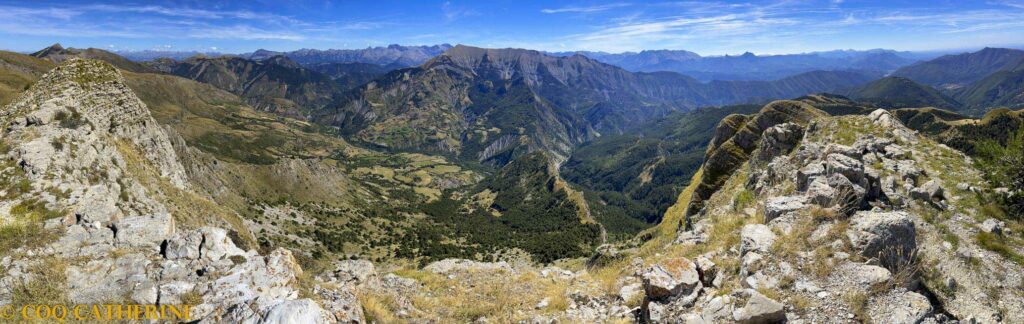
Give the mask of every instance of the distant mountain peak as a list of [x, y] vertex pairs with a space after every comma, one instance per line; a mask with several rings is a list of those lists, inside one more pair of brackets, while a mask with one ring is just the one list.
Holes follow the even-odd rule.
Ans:
[[272, 56], [261, 61], [262, 63], [269, 64], [273, 64], [297, 69], [303, 67], [299, 64], [293, 60], [282, 54], [277, 54]]
[[52, 54], [62, 53], [68, 51], [59, 43], [55, 43], [47, 47], [31, 54], [31, 56], [42, 58]]
[[275, 56], [283, 55], [285, 53], [263, 49], [258, 49], [248, 56], [248, 58], [253, 60], [260, 61], [266, 60], [271, 58]]

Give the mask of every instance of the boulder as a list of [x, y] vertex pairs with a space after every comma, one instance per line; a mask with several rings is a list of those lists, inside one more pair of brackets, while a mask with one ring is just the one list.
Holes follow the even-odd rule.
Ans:
[[702, 311], [702, 317], [707, 321], [714, 323], [718, 323], [729, 320], [731, 319], [733, 308], [732, 300], [730, 296], [727, 295], [723, 296], [719, 296], [715, 297], [705, 304]]
[[689, 295], [696, 290], [701, 288], [700, 278], [696, 265], [692, 262], [684, 258], [673, 258], [663, 261], [657, 264], [653, 265], [644, 272], [642, 278], [644, 289], [649, 300], [665, 300], [684, 295]]
[[863, 289], [869, 289], [875, 285], [884, 283], [890, 280], [892, 276], [890, 271], [885, 268], [873, 265], [848, 262], [839, 266], [832, 274], [832, 282], [837, 283], [852, 284]]
[[898, 118], [894, 117], [890, 112], [883, 109], [877, 109], [868, 115], [869, 120], [873, 123], [886, 129], [892, 130], [892, 133], [900, 139], [904, 141], [914, 141], [914, 131], [910, 130], [900, 122]]
[[1005, 222], [993, 218], [989, 218], [982, 222], [981, 227], [980, 227], [982, 231], [987, 233], [1002, 234], [1003, 230], [1006, 226]]
[[365, 260], [342, 260], [334, 262], [335, 270], [329, 273], [326, 280], [330, 282], [349, 283], [359, 286], [368, 285], [376, 285], [378, 281], [378, 275], [373, 264], [369, 261]]
[[232, 268], [210, 284], [210, 292], [204, 297], [205, 301], [219, 304], [222, 307], [229, 308], [233, 306], [250, 302], [254, 300], [271, 300], [287, 298], [296, 296], [297, 292], [290, 285], [303, 271], [290, 251], [283, 248], [279, 248], [264, 257], [252, 254], [246, 256], [247, 261]]
[[941, 185], [937, 181], [933, 179], [926, 182], [919, 187], [915, 188], [910, 192], [910, 196], [915, 199], [923, 201], [930, 202], [934, 200], [940, 200], [944, 198], [944, 191]]
[[116, 258], [108, 256], [94, 259], [80, 265], [75, 264], [69, 265], [65, 271], [66, 277], [66, 292], [71, 301], [84, 304], [89, 303], [98, 303], [111, 300], [122, 300], [132, 294], [135, 287], [153, 280], [153, 275], [147, 272], [150, 267], [150, 260], [141, 253], [129, 253]]
[[241, 255], [246, 253], [239, 248], [238, 249], [228, 236], [228, 232], [224, 229], [213, 227], [203, 227], [198, 231], [202, 233], [203, 239], [200, 253], [202, 258], [216, 261], [226, 257]]
[[923, 295], [913, 292], [899, 290], [895, 290], [872, 299], [867, 308], [868, 317], [875, 323], [912, 324], [922, 323], [928, 315], [930, 315], [933, 309], [928, 299]]
[[623, 302], [629, 302], [637, 299], [644, 294], [644, 288], [642, 284], [638, 283], [626, 285], [619, 289], [619, 296]]
[[869, 259], [875, 258], [885, 267], [891, 269], [895, 266], [905, 264], [914, 257], [917, 248], [916, 243], [916, 232], [914, 223], [906, 212], [899, 211], [893, 212], [860, 211], [856, 213], [851, 219], [849, 228], [846, 234], [854, 249], [861, 255]]
[[[310, 299], [301, 299], [297, 300], [284, 300], [268, 308], [262, 318], [258, 319], [252, 319], [260, 322], [267, 323], [296, 324], [308, 324], [333, 323], [329, 315], [314, 301]], [[247, 322], [246, 318], [239, 322]]]
[[863, 184], [865, 185], [866, 195], [865, 199], [869, 201], [876, 200], [882, 196], [881, 191], [881, 171], [873, 168], [865, 168], [865, 180]]
[[158, 300], [158, 287], [155, 283], [151, 282], [144, 282], [137, 285], [132, 292], [131, 296], [131, 300], [136, 303], [145, 305], [148, 304], [156, 304]]
[[827, 174], [841, 174], [854, 183], [860, 183], [864, 176], [864, 171], [863, 164], [858, 160], [843, 154], [833, 153], [827, 156], [825, 162]]
[[897, 144], [889, 144], [884, 149], [884, 156], [891, 159], [900, 160], [910, 159], [910, 151], [901, 146]]
[[891, 204], [897, 206], [901, 206], [904, 200], [904, 196], [899, 192], [899, 187], [895, 177], [893, 176], [887, 176], [881, 180], [880, 188], [882, 196]]
[[807, 185], [805, 194], [808, 202], [821, 206], [830, 207], [835, 198], [837, 192], [828, 183], [828, 179], [825, 177], [815, 177], [808, 186]]
[[645, 323], [666, 323], [669, 319], [670, 315], [667, 305], [652, 302], [650, 303], [646, 303], [643, 306], [643, 313], [645, 316]]
[[842, 214], [847, 215], [851, 214], [856, 211], [861, 209], [865, 204], [865, 200], [867, 196], [867, 191], [860, 185], [853, 183], [845, 176], [838, 174], [833, 174], [827, 179], [829, 187], [834, 188], [834, 194], [831, 202], [826, 207], [836, 207]]
[[785, 196], [783, 197], [777, 197], [769, 198], [765, 204], [764, 219], [764, 223], [768, 223], [773, 220], [785, 214], [797, 211], [805, 207], [806, 198], [802, 196]]
[[740, 272], [740, 277], [745, 277], [750, 275], [759, 270], [762, 262], [764, 258], [760, 253], [753, 251], [744, 254], [742, 258]]
[[852, 145], [853, 149], [864, 154], [871, 152], [871, 153], [878, 152], [884, 152], [886, 147], [893, 144], [893, 140], [886, 138], [879, 138], [869, 135], [867, 137], [859, 139]]
[[704, 324], [709, 323], [699, 314], [686, 314], [681, 317], [679, 322], [683, 324]]
[[702, 283], [706, 286], [712, 286], [712, 284], [717, 275], [717, 268], [715, 263], [711, 259], [711, 258], [705, 255], [701, 255], [696, 258], [696, 263], [698, 272], [700, 276]]
[[839, 154], [856, 159], [860, 159], [863, 153], [858, 149], [854, 147], [833, 143], [828, 143], [825, 149], [825, 154], [827, 155], [835, 153], [835, 154]]
[[743, 226], [741, 233], [741, 255], [745, 254], [750, 251], [769, 252], [777, 236], [772, 232], [768, 226], [761, 224], [748, 224]]
[[181, 297], [188, 293], [192, 292], [196, 288], [196, 284], [192, 282], [180, 281], [174, 281], [172, 282], [167, 282], [160, 285], [159, 290], [159, 295], [158, 299], [160, 303], [169, 304], [181, 304], [182, 301]]
[[751, 295], [746, 304], [746, 305], [733, 311], [733, 320], [739, 323], [752, 324], [780, 323], [786, 321], [786, 315], [784, 305], [757, 292], [750, 290]]
[[793, 123], [783, 123], [766, 129], [762, 134], [761, 142], [759, 146], [759, 153], [756, 160], [763, 163], [770, 162], [773, 158], [789, 152], [799, 143], [803, 136], [803, 129], [800, 125]]
[[917, 167], [915, 162], [912, 160], [900, 160], [895, 163], [897, 173], [900, 175], [901, 179], [905, 181], [912, 182], [917, 181], [918, 178], [924, 175], [924, 173], [921, 169]]
[[813, 179], [823, 176], [825, 173], [825, 167], [822, 163], [818, 162], [813, 162], [809, 164], [798, 170], [797, 175], [797, 190], [802, 191], [807, 190], [807, 187]]
[[173, 260], [185, 259], [194, 260], [200, 258], [200, 251], [203, 240], [203, 235], [199, 230], [193, 231], [180, 231], [167, 240], [164, 246], [163, 254], [166, 259]]

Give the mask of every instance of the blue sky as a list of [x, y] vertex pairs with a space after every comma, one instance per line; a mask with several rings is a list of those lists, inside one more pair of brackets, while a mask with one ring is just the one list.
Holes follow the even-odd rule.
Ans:
[[206, 1], [93, 2], [89, 1], [0, 1], [0, 49], [30, 52], [56, 42], [73, 47], [94, 47], [118, 50], [193, 50], [238, 53], [257, 49], [288, 50], [303, 48], [360, 48], [393, 44], [417, 45], [447, 43], [492, 47], [517, 47], [553, 51], [586, 50], [617, 52], [650, 49], [685, 49], [705, 55], [739, 54], [748, 51], [760, 54], [776, 54], [838, 49], [865, 49], [930, 50], [967, 49], [988, 46], [1019, 46], [1024, 43], [1024, 0], [964, 1], [793, 1], [783, 0], [761, 1], [680, 2], [666, 1], [560, 2], [538, 1]]

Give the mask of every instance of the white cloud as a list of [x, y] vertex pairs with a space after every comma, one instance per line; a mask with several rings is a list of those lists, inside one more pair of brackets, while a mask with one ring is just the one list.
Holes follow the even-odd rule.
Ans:
[[567, 13], [589, 13], [605, 11], [611, 9], [629, 6], [629, 3], [615, 3], [611, 4], [608, 4], [582, 7], [572, 6], [553, 9], [542, 9], [541, 12], [546, 14]]
[[446, 23], [450, 23], [462, 18], [466, 17], [479, 15], [480, 13], [474, 10], [460, 7], [452, 5], [450, 1], [446, 1], [441, 5], [442, 12], [445, 18]]

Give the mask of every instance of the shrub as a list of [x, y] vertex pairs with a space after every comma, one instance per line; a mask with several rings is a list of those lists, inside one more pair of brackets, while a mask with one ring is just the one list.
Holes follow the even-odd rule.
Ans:
[[69, 112], [63, 110], [59, 111], [54, 115], [54, 119], [58, 121], [60, 126], [64, 128], [72, 129], [76, 129], [86, 123], [79, 112], [72, 107]]

